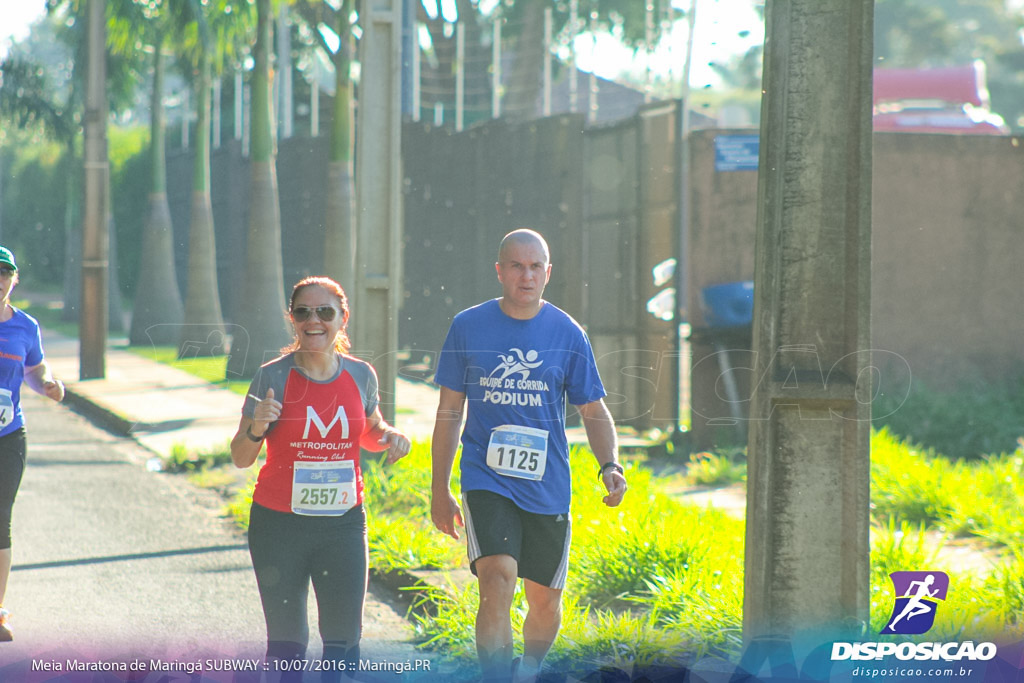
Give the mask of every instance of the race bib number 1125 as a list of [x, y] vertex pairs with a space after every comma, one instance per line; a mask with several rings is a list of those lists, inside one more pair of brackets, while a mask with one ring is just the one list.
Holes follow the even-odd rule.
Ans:
[[542, 480], [546, 468], [548, 431], [539, 429], [512, 425], [504, 425], [493, 429], [487, 450], [487, 465], [501, 475], [534, 480]]

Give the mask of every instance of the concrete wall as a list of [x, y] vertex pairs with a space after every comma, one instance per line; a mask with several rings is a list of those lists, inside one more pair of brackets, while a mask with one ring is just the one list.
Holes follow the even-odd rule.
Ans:
[[[881, 391], [905, 392], [912, 381], [940, 389], [1010, 379], [1024, 375], [1024, 298], [1018, 294], [1024, 251], [1024, 149], [1017, 138], [896, 133], [876, 133], [874, 150], [873, 193], [872, 323], [874, 356]], [[713, 283], [753, 279], [757, 171], [715, 172], [713, 139], [718, 135], [751, 131], [697, 131], [691, 135], [692, 187], [688, 312], [696, 329], [705, 324], [698, 300], [701, 288]], [[692, 418], [695, 445], [703, 448], [739, 437], [740, 430], [728, 425], [731, 414], [715, 347], [697, 341], [691, 346]], [[744, 414], [750, 385], [748, 340], [732, 338], [728, 346]]]

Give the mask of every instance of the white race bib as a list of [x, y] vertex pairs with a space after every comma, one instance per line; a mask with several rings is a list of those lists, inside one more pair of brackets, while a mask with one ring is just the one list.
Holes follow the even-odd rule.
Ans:
[[488, 466], [500, 475], [541, 481], [546, 469], [548, 431], [539, 429], [512, 425], [503, 425], [493, 430], [488, 444], [486, 461]]
[[15, 417], [15, 410], [11, 391], [4, 389], [0, 389], [0, 428], [4, 427], [10, 423]]
[[293, 513], [305, 515], [340, 515], [355, 506], [356, 498], [356, 484], [354, 462], [350, 460], [328, 462], [294, 462], [291, 508]]

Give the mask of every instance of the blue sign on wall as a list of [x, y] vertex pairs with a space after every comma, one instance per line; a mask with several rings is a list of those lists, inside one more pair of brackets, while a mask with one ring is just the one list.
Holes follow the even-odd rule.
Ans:
[[724, 135], [716, 136], [714, 140], [715, 158], [715, 170], [719, 172], [757, 170], [759, 155], [759, 136], [755, 134], [748, 135]]

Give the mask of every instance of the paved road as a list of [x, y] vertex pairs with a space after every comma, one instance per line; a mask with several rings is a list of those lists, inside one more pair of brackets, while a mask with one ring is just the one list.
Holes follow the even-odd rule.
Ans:
[[[29, 463], [14, 512], [14, 563], [6, 606], [12, 611], [16, 641], [0, 645], [0, 681], [65, 680], [60, 674], [30, 673], [32, 663], [78, 659], [92, 663], [157, 659], [191, 661], [208, 657], [233, 659], [261, 657], [265, 628], [244, 537], [221, 514], [223, 503], [215, 493], [196, 488], [181, 477], [145, 471], [144, 463], [153, 454], [133, 441], [106, 433], [71, 411], [26, 391], [24, 395], [29, 432]], [[410, 645], [411, 627], [405, 619], [386, 604], [371, 596], [366, 611], [363, 656], [378, 661], [401, 662], [425, 657]], [[322, 644], [314, 640], [309, 653], [317, 656]]]

